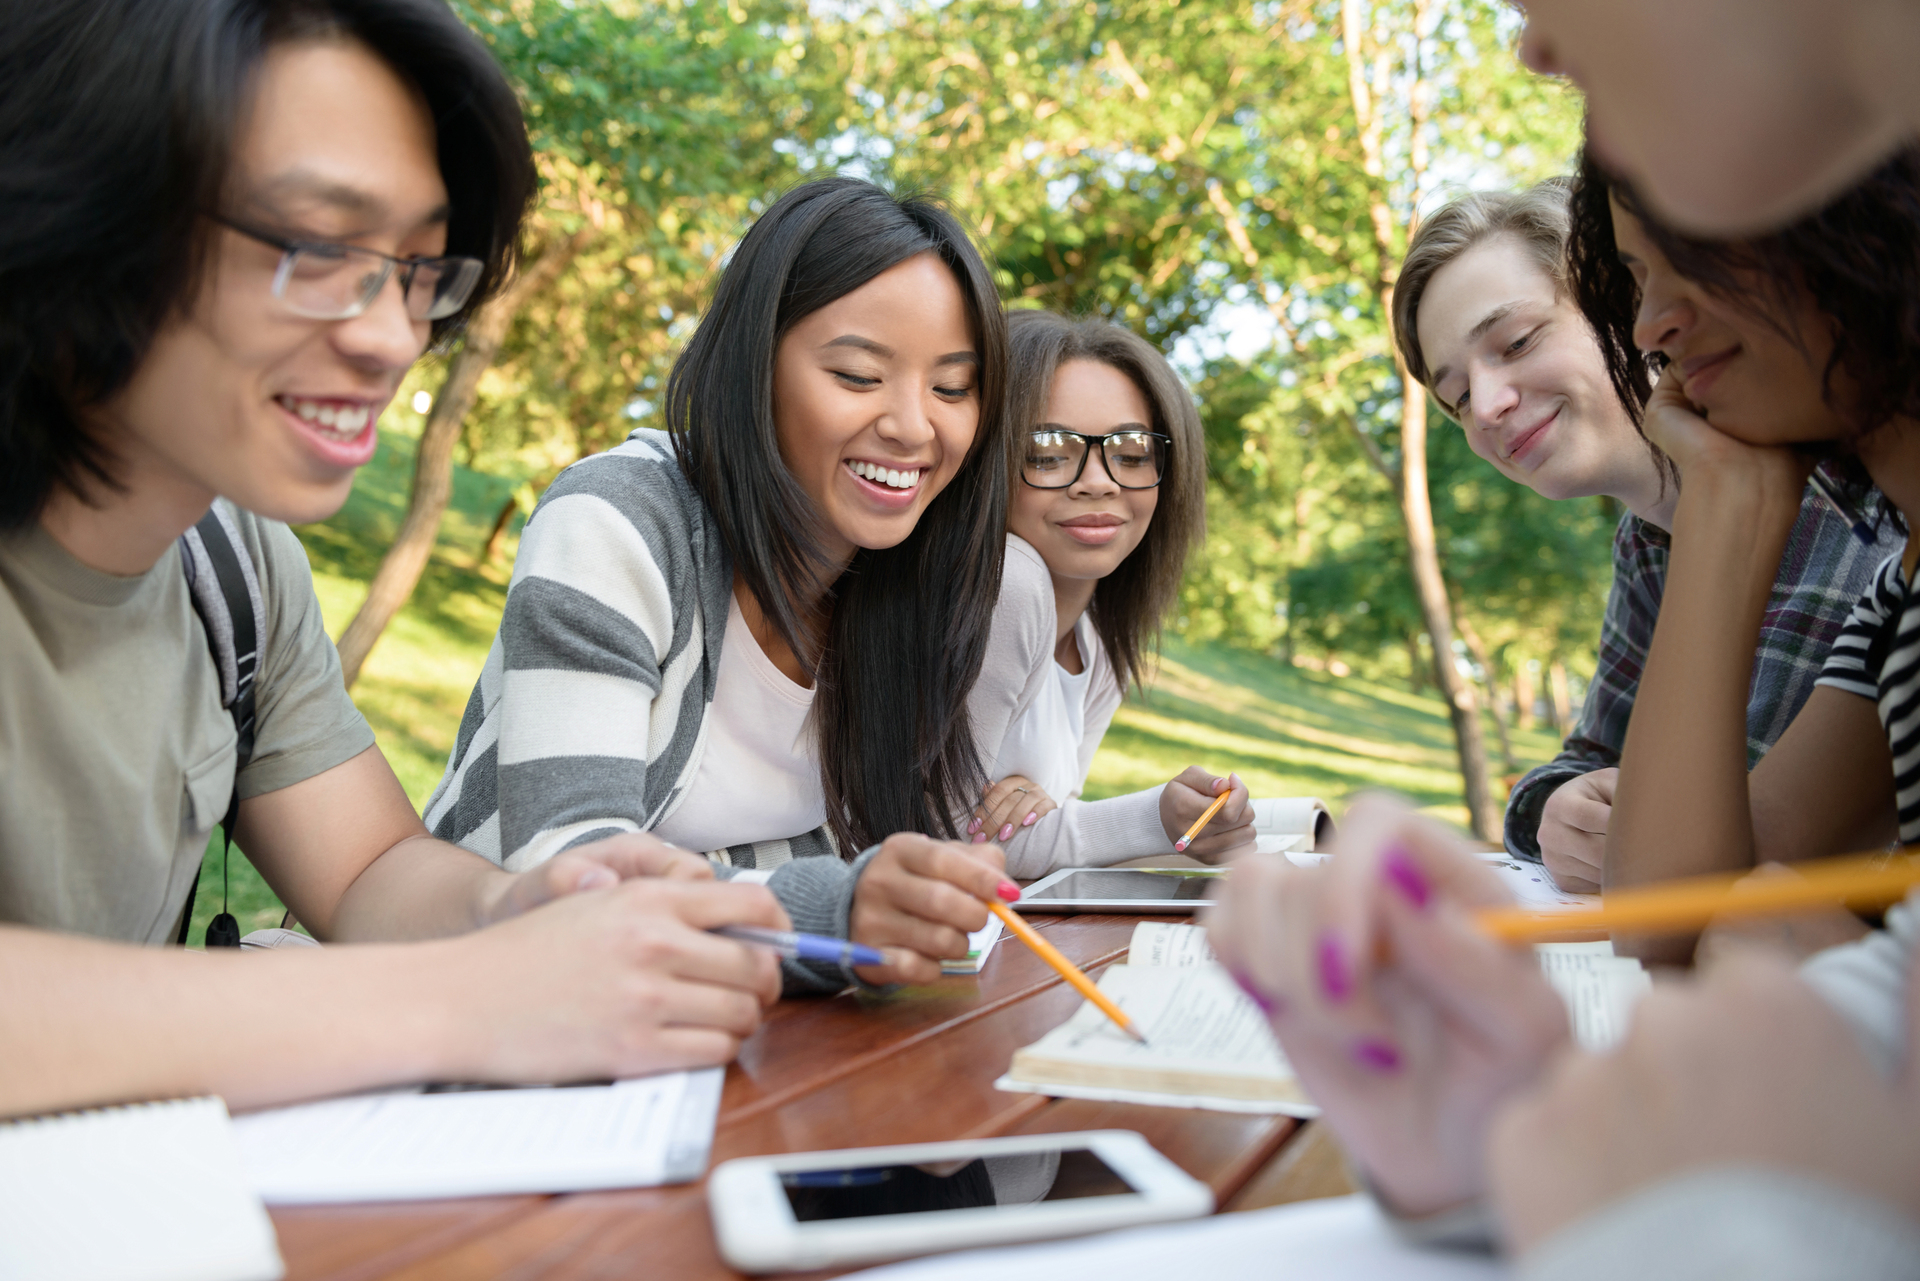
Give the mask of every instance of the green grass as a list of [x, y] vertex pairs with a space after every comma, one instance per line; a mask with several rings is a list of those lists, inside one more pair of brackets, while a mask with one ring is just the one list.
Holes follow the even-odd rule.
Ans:
[[[1299, 669], [1266, 657], [1222, 647], [1193, 646], [1168, 637], [1157, 677], [1119, 709], [1091, 768], [1086, 793], [1091, 799], [1116, 795], [1162, 783], [1190, 764], [1219, 773], [1237, 770], [1256, 796], [1315, 795], [1335, 804], [1364, 789], [1387, 788], [1405, 795], [1428, 812], [1464, 827], [1467, 821], [1451, 726], [1440, 700], [1355, 676], [1339, 677]], [[1514, 750], [1523, 768], [1550, 758], [1559, 743], [1549, 732], [1515, 733]], [[1500, 767], [1491, 719], [1485, 725], [1497, 772]]]
[[[1439, 818], [1466, 825], [1450, 725], [1440, 700], [1355, 676], [1340, 678], [1224, 647], [1192, 646], [1169, 637], [1157, 678], [1120, 708], [1091, 768], [1086, 795], [1096, 799], [1160, 784], [1190, 765], [1240, 773], [1256, 795], [1317, 795], [1335, 804], [1367, 788], [1393, 788]], [[474, 567], [495, 513], [516, 483], [456, 468], [453, 498], [432, 560], [411, 600], [375, 646], [353, 694], [416, 808], [423, 806], [441, 776], [468, 695], [478, 675], [501, 613], [516, 538], [510, 535], [494, 565]], [[313, 565], [315, 586], [328, 631], [337, 636], [350, 620], [406, 508], [414, 441], [383, 429], [380, 449], [333, 520], [298, 530]], [[277, 924], [284, 908], [237, 849], [231, 865], [230, 902], [243, 932]], [[221, 898], [218, 833], [203, 864], [191, 938], [198, 943]], [[1515, 733], [1513, 746], [1523, 768], [1551, 757], [1558, 745], [1551, 733]]]

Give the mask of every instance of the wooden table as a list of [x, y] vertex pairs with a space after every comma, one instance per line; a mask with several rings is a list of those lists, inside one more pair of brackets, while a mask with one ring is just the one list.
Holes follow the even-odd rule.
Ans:
[[[1081, 999], [1017, 939], [1004, 938], [981, 973], [882, 998], [856, 995], [783, 1001], [728, 1070], [711, 1160], [748, 1155], [1011, 1134], [1118, 1128], [1137, 1130], [1175, 1162], [1210, 1186], [1223, 1209], [1238, 1210], [1348, 1191], [1336, 1154], [1312, 1126], [1286, 1118], [1063, 1100], [994, 1090], [1014, 1051], [1068, 1018]], [[657, 1189], [366, 1206], [286, 1208], [272, 1212], [291, 1280], [362, 1281], [372, 1278], [647, 1278], [651, 1281], [707, 1281], [738, 1276], [717, 1257], [702, 1184]], [[1032, 917], [1061, 951], [1090, 972], [1124, 959], [1135, 916]]]

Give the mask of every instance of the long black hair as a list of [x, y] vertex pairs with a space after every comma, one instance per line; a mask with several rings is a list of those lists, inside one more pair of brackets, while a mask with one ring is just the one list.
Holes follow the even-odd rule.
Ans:
[[507, 278], [536, 177], [518, 101], [498, 64], [442, 0], [34, 0], [0, 6], [0, 529], [33, 521], [53, 488], [113, 483], [112, 458], [83, 426], [83, 412], [125, 387], [169, 313], [187, 304], [200, 279], [210, 230], [206, 218], [228, 192], [235, 129], [248, 108], [253, 79], [268, 49], [287, 41], [347, 38], [364, 45], [421, 93], [436, 128], [439, 165], [451, 204], [446, 253], [482, 259], [485, 273], [464, 311], [434, 323], [434, 339], [444, 343]]
[[[1854, 440], [1897, 417], [1920, 418], [1920, 147], [1907, 147], [1816, 213], [1776, 232], [1737, 241], [1712, 241], [1685, 235], [1661, 224], [1630, 185], [1583, 152], [1571, 205], [1570, 268], [1576, 300], [1598, 336], [1611, 379], [1624, 400], [1645, 390], [1650, 373], [1665, 368], [1662, 354], [1640, 352], [1632, 340], [1640, 293], [1615, 243], [1610, 197], [1635, 217], [1678, 274], [1759, 317], [1807, 351], [1810, 336], [1796, 331], [1791, 321], [1802, 299], [1813, 302], [1833, 344], [1821, 373], [1822, 400], [1846, 423]], [[1867, 475], [1845, 442], [1805, 447], [1860, 500], [1871, 492]], [[1845, 398], [1836, 397], [1836, 377], [1845, 376]]]
[[[957, 837], [955, 818], [973, 803], [986, 774], [971, 734], [965, 700], [980, 671], [999, 588], [1007, 505], [1006, 325], [990, 273], [959, 220], [925, 195], [898, 196], [854, 178], [827, 178], [788, 191], [753, 224], [721, 275], [713, 302], [669, 376], [665, 411], [679, 462], [717, 522], [737, 573], [817, 685], [813, 709], [829, 826], [846, 856], [899, 830]], [[773, 374], [779, 341], [803, 318], [923, 252], [935, 254], [953, 273], [967, 307], [977, 358], [978, 430], [962, 467], [901, 544], [884, 550], [862, 549], [830, 585], [831, 613], [823, 644], [814, 640], [803, 621], [811, 587], [833, 571], [821, 541], [820, 514], [780, 458], [774, 417]]]

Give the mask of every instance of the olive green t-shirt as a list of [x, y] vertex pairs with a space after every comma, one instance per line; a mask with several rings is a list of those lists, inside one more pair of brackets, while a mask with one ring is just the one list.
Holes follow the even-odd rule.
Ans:
[[[132, 578], [106, 574], [80, 563], [37, 524], [0, 537], [0, 921], [153, 945], [173, 941], [211, 830], [224, 815], [234, 781], [236, 735], [175, 543], [149, 572]], [[242, 799], [282, 788], [341, 764], [373, 745], [373, 734], [343, 688], [337, 654], [323, 627], [304, 551], [288, 527], [229, 507], [260, 581], [266, 621], [263, 659], [256, 676], [256, 746], [237, 788]]]

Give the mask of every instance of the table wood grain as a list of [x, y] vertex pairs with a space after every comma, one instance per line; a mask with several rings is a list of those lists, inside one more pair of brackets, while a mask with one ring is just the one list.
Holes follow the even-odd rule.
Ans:
[[[1003, 938], [979, 976], [950, 976], [934, 985], [881, 996], [854, 993], [781, 1002], [727, 1072], [711, 1160], [805, 1150], [1108, 1128], [1136, 1129], [1173, 1161], [1212, 1187], [1218, 1204], [1238, 1208], [1346, 1190], [1324, 1159], [1290, 1182], [1271, 1173], [1301, 1126], [1288, 1118], [1054, 1099], [994, 1090], [1014, 1051], [1067, 1019], [1081, 998], [1017, 939]], [[284, 1208], [272, 1211], [290, 1281], [649, 1277], [651, 1281], [716, 1281], [738, 1277], [717, 1256], [702, 1183], [672, 1188], [381, 1205]], [[1091, 973], [1124, 958], [1137, 916], [1032, 917], [1058, 949]]]

